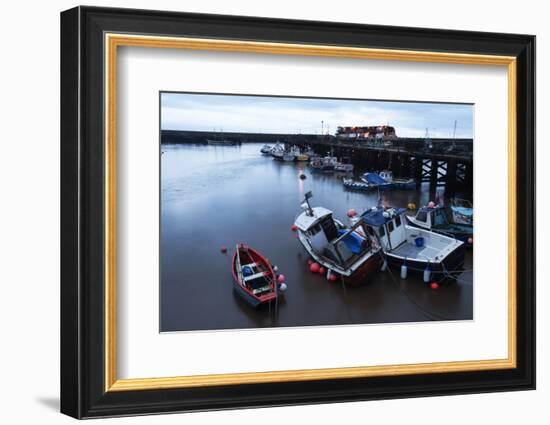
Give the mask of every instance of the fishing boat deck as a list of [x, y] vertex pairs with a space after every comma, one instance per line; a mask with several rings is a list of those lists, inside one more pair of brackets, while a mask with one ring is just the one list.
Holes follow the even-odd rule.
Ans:
[[393, 254], [411, 259], [421, 259], [423, 260], [428, 259], [432, 260], [441, 252], [441, 247], [434, 247], [426, 245], [419, 247], [406, 241], [400, 245], [396, 248], [392, 250]]

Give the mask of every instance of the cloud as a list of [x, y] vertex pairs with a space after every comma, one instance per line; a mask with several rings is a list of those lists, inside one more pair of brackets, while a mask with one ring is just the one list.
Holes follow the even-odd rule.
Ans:
[[163, 93], [161, 97], [161, 129], [205, 131], [222, 130], [227, 132], [302, 133], [319, 134], [321, 130], [335, 132], [337, 126], [374, 125], [388, 124], [395, 127], [398, 135], [406, 137], [424, 137], [427, 128], [431, 137], [452, 137], [455, 119], [457, 123], [456, 137], [472, 138], [473, 132], [473, 105], [457, 104], [400, 102], [359, 100], [349, 100], [255, 96], [195, 94], [185, 93]]

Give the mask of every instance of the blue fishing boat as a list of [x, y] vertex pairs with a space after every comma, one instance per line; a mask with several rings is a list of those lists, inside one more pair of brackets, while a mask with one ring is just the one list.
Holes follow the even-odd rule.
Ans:
[[473, 238], [473, 225], [471, 224], [454, 223], [452, 219], [452, 209], [441, 206], [426, 206], [421, 208], [420, 208], [415, 216], [406, 216], [409, 223], [413, 226], [420, 228], [429, 230], [434, 232], [452, 237], [465, 242], [467, 246], [471, 246]]
[[362, 175], [362, 180], [372, 186], [376, 189], [383, 190], [411, 190], [416, 188], [416, 182], [412, 179], [397, 179], [393, 177], [393, 172], [386, 170], [379, 173], [369, 172]]
[[379, 246], [375, 238], [364, 230], [362, 220], [357, 220], [352, 226], [347, 226], [333, 217], [333, 211], [323, 207], [311, 207], [309, 201], [312, 196], [312, 192], [307, 192], [301, 206], [302, 211], [295, 220], [295, 226], [298, 233], [298, 240], [313, 260], [327, 270], [327, 279], [329, 274], [335, 276], [346, 284], [358, 285], [368, 279], [370, 275], [378, 270], [382, 262], [382, 257]]

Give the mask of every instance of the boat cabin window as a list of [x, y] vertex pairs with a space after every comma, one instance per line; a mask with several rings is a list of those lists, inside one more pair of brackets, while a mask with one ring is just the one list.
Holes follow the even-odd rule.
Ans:
[[425, 222], [427, 221], [427, 211], [419, 211], [416, 217], [417, 222], [418, 221]]
[[394, 228], [394, 223], [393, 221], [389, 221], [387, 224], [388, 226], [388, 230], [390, 233], [393, 232]]
[[375, 235], [373, 228], [370, 226], [363, 226], [366, 227], [368, 234], [374, 237]]
[[447, 218], [443, 209], [440, 209], [434, 212], [434, 216], [432, 216], [432, 222], [437, 226], [441, 225], [445, 225], [449, 224]]
[[397, 216], [395, 219], [395, 223], [396, 227], [400, 227], [401, 225], [401, 220], [400, 216]]
[[385, 232], [384, 225], [383, 225], [379, 227], [378, 232], [380, 237], [384, 237], [385, 236]]
[[321, 229], [321, 227], [319, 223], [318, 223], [309, 230], [309, 235], [312, 236], [313, 236], [318, 233]]

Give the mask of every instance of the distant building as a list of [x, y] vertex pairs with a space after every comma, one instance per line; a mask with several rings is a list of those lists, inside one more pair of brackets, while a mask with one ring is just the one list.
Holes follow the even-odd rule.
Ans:
[[392, 140], [397, 138], [396, 132], [394, 127], [387, 125], [383, 125], [381, 126], [368, 126], [346, 127], [339, 126], [336, 133], [336, 137], [344, 139], [373, 140]]

